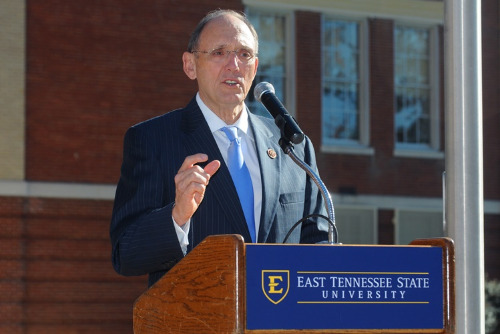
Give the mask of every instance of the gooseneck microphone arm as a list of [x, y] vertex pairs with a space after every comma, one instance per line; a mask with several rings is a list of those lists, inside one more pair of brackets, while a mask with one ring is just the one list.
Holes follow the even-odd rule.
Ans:
[[297, 157], [293, 149], [293, 146], [290, 144], [284, 152], [289, 155], [294, 162], [308, 174], [320, 190], [322, 194], [330, 221], [328, 233], [328, 241], [330, 244], [334, 244], [338, 243], [338, 232], [335, 223], [335, 216], [333, 204], [330, 194], [326, 187], [319, 177], [310, 166], [305, 163]]
[[289, 155], [294, 162], [312, 179], [321, 192], [330, 222], [328, 233], [328, 243], [333, 244], [338, 243], [338, 232], [335, 223], [335, 214], [332, 200], [329, 192], [325, 185], [314, 170], [297, 156], [294, 151], [292, 143], [297, 144], [301, 143], [305, 137], [293, 118], [286, 110], [276, 96], [274, 88], [270, 83], [264, 82], [257, 84], [254, 90], [254, 96], [256, 100], [262, 103], [275, 119], [275, 123], [281, 129], [281, 136], [279, 144], [285, 154]]

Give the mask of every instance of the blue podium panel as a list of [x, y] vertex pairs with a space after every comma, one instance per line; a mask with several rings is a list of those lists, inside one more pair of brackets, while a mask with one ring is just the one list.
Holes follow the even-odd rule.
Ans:
[[246, 244], [246, 293], [247, 313], [246, 326], [248, 330], [299, 329], [442, 329], [444, 325], [443, 310], [443, 289], [442, 248], [426, 246], [370, 246]]

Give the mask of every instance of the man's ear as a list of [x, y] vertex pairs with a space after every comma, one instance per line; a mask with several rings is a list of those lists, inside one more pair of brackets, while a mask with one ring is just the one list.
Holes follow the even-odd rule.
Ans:
[[255, 76], [257, 73], [257, 72], [259, 61], [258, 57], [256, 57], [254, 63], [254, 78]]
[[183, 63], [183, 69], [185, 73], [191, 80], [195, 80], [197, 76], [196, 73], [196, 67], [195, 58], [194, 60], [195, 55], [192, 53], [188, 52], [184, 52], [182, 57]]

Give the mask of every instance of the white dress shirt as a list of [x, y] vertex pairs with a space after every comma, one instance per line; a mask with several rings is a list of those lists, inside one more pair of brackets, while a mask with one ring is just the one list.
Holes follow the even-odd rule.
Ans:
[[[251, 177], [254, 194], [254, 211], [256, 236], [258, 237], [262, 204], [262, 189], [260, 169], [256, 149], [253, 131], [250, 128], [248, 120], [248, 112], [245, 105], [238, 120], [233, 124], [227, 124], [206, 106], [201, 99], [198, 92], [196, 98], [197, 102], [207, 122], [217, 144], [224, 160], [227, 165], [227, 158], [230, 142], [226, 135], [220, 129], [227, 126], [234, 126], [238, 128], [238, 134], [241, 138], [243, 156]], [[181, 227], [173, 221], [182, 250], [185, 254], [189, 243], [188, 236], [190, 225], [190, 220]]]

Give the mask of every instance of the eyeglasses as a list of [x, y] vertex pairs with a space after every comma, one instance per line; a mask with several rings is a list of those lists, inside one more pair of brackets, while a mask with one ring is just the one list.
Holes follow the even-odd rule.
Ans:
[[250, 62], [254, 59], [256, 55], [251, 51], [247, 49], [227, 50], [223, 48], [217, 48], [210, 51], [206, 51], [198, 50], [191, 51], [191, 53], [200, 53], [207, 54], [210, 60], [216, 62], [221, 62], [226, 61], [231, 53], [235, 54], [240, 62], [245, 63], [245, 64]]

